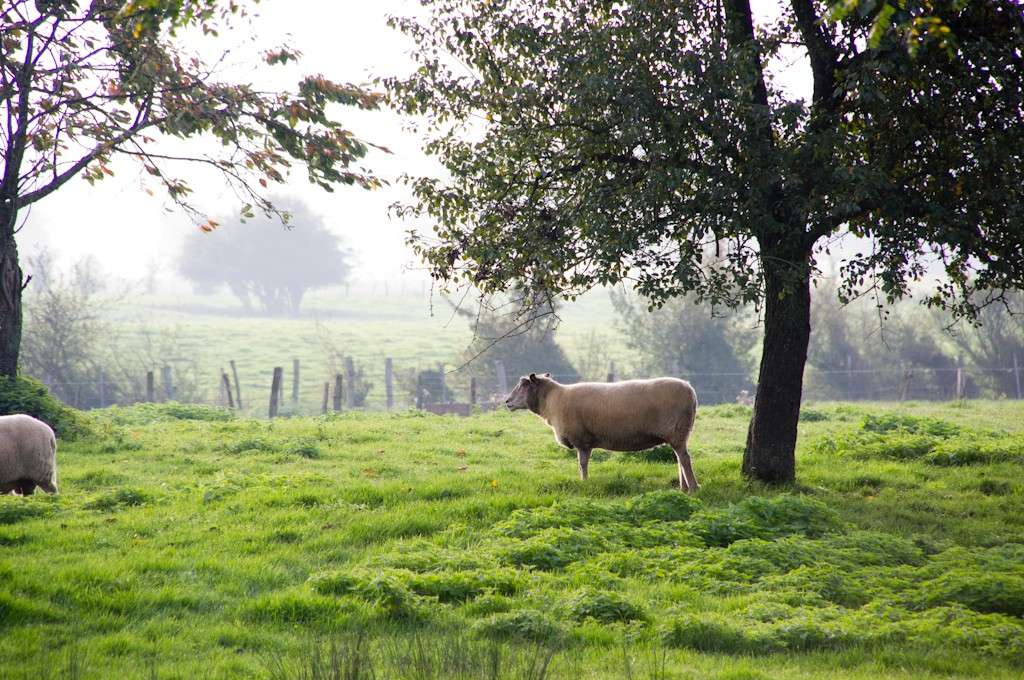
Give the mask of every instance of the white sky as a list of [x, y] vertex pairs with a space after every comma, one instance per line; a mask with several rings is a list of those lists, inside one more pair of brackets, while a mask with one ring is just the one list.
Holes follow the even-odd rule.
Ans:
[[[413, 64], [406, 54], [411, 44], [399, 33], [386, 25], [386, 16], [419, 12], [417, 0], [388, 0], [328, 2], [309, 0], [263, 0], [256, 8], [252, 40], [240, 29], [212, 44], [218, 49], [232, 48], [227, 73], [236, 80], [266, 81], [279, 87], [296, 82], [302, 74], [320, 73], [337, 82], [366, 83], [373, 77], [407, 73]], [[106, 270], [125, 278], [141, 278], [154, 266], [164, 275], [172, 273], [183, 236], [196, 228], [181, 212], [166, 212], [159, 191], [154, 198], [141, 191], [138, 166], [124, 159], [113, 166], [117, 176], [91, 186], [77, 179], [34, 207], [18, 240], [24, 255], [45, 244], [55, 251], [63, 264], [87, 255], [94, 255]], [[404, 242], [407, 226], [387, 216], [388, 205], [406, 198], [405, 190], [396, 184], [371, 192], [341, 186], [332, 195], [309, 185], [300, 169], [285, 191], [306, 201], [356, 254], [356, 279], [381, 281], [401, 276], [408, 266], [418, 266]], [[362, 138], [385, 145], [395, 153], [390, 156], [373, 151], [364, 162], [384, 179], [392, 180], [403, 172], [426, 173], [434, 167], [419, 149], [418, 141], [403, 131], [401, 119], [390, 111], [366, 112], [339, 107], [338, 118]], [[213, 215], [236, 215], [238, 200], [201, 181], [193, 182], [198, 204]], [[288, 69], [266, 67], [255, 58], [261, 50], [286, 43], [305, 55], [297, 67]], [[781, 78], [793, 91], [807, 90], [806, 73], [788, 72]], [[754, 0], [759, 16], [774, 14], [777, 3], [773, 0]]]

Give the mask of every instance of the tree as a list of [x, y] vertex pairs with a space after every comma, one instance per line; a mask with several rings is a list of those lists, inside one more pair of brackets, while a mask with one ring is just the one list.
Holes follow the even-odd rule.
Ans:
[[1018, 372], [1011, 369], [1017, 363], [1018, 368], [1024, 359], [1024, 294], [1016, 290], [1006, 301], [1006, 307], [993, 305], [985, 308], [978, 316], [977, 323], [966, 329], [958, 329], [953, 338], [958, 349], [965, 353], [972, 363], [985, 370], [985, 377], [995, 396], [1016, 397], [1019, 393]]
[[581, 377], [555, 338], [557, 327], [557, 303], [550, 299], [529, 298], [520, 291], [513, 291], [511, 295], [481, 301], [478, 309], [456, 306], [457, 313], [470, 320], [473, 340], [462, 356], [463, 362], [473, 364], [476, 375], [497, 386], [496, 362], [501, 361], [511, 385], [515, 378], [535, 372], [548, 372], [560, 382], [577, 382]]
[[612, 301], [622, 320], [622, 327], [628, 339], [628, 343], [642, 358], [642, 372], [654, 375], [675, 375], [687, 378], [695, 388], [700, 402], [707, 404], [733, 402], [741, 390], [751, 390], [749, 354], [757, 340], [752, 333], [743, 328], [742, 313], [733, 309], [713, 310], [684, 296], [670, 301], [652, 313], [625, 294], [613, 294]]
[[[1019, 246], [1024, 180], [1022, 106], [1024, 99], [1024, 17], [1012, 0], [903, 2], [905, 13], [939, 15], [957, 36], [956, 54], [925, 42], [912, 56], [894, 31], [884, 31], [872, 48], [873, 14], [854, 12], [833, 23], [821, 21], [829, 6], [819, 0], [794, 0], [780, 7], [779, 19], [756, 29], [749, 0], [509, 1], [432, 0], [426, 18], [397, 18], [392, 21], [415, 41], [419, 68], [408, 78], [387, 81], [396, 107], [422, 116], [427, 148], [445, 166], [445, 177], [411, 177], [414, 200], [397, 214], [435, 218], [436, 235], [412, 234], [411, 240], [439, 280], [471, 282], [488, 293], [514, 285], [573, 297], [592, 287], [630, 279], [653, 306], [687, 292], [716, 305], [756, 302], [763, 317], [764, 336], [755, 403], [742, 468], [746, 476], [774, 483], [794, 480], [797, 427], [810, 328], [810, 288], [817, 256], [845, 232], [864, 237], [874, 246], [843, 261], [841, 294], [847, 299], [875, 286], [891, 302], [903, 296], [935, 266], [942, 274], [926, 300], [964, 317], [977, 312], [977, 290], [998, 297], [1002, 290], [1024, 286], [1024, 251]], [[809, 101], [778, 87], [768, 66], [802, 57], [814, 81]]]
[[328, 230], [323, 221], [302, 204], [274, 200], [277, 206], [288, 206], [289, 223], [295, 225], [288, 230], [282, 229], [280, 223], [270, 218], [228, 223], [213, 232], [196, 231], [186, 239], [178, 264], [179, 271], [201, 290], [211, 291], [225, 284], [249, 310], [255, 298], [266, 313], [277, 315], [298, 315], [304, 294], [312, 288], [345, 283], [350, 269], [346, 253], [341, 247], [339, 238]]
[[[294, 92], [263, 92], [248, 84], [220, 81], [214, 67], [184, 48], [179, 31], [214, 36], [245, 13], [236, 1], [201, 0], [1, 0], [0, 5], [0, 143], [4, 164], [0, 184], [0, 376], [16, 374], [22, 331], [22, 293], [28, 282], [21, 270], [15, 238], [24, 209], [47, 198], [77, 176], [93, 183], [113, 174], [112, 164], [116, 156], [136, 161], [173, 203], [210, 231], [215, 227], [190, 200], [191, 187], [181, 174], [200, 165], [216, 174], [242, 198], [241, 214], [281, 214], [261, 192], [270, 182], [283, 183], [293, 161], [306, 167], [308, 180], [328, 190], [335, 184], [356, 184], [370, 189], [380, 183], [365, 171], [350, 169], [350, 164], [365, 155], [368, 147], [333, 120], [327, 109], [332, 103], [375, 109], [379, 97], [353, 86], [337, 84], [319, 75], [303, 78]], [[284, 47], [264, 53], [267, 65], [285, 64], [298, 58], [297, 51]], [[207, 151], [174, 142], [208, 138]]]

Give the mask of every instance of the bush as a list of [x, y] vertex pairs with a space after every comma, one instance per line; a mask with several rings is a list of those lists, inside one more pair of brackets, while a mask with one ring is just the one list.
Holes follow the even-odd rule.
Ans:
[[710, 546], [725, 546], [742, 539], [759, 538], [769, 539], [794, 534], [799, 534], [814, 538], [837, 530], [841, 527], [837, 514], [821, 502], [787, 494], [783, 494], [772, 498], [752, 497], [721, 510], [707, 510], [699, 512], [687, 523], [689, 528]]
[[626, 508], [635, 521], [655, 520], [668, 521], [685, 521], [701, 506], [700, 501], [693, 497], [674, 490], [666, 490], [648, 493], [632, 499], [626, 503]]
[[14, 378], [0, 376], [0, 414], [25, 414], [30, 415], [48, 424], [60, 439], [73, 440], [89, 434], [91, 430], [90, 424], [84, 414], [62, 403], [50, 394], [42, 383], [30, 377], [20, 376]]
[[476, 623], [473, 627], [473, 631], [479, 635], [496, 639], [522, 640], [536, 642], [557, 642], [564, 636], [564, 631], [558, 623], [542, 612], [535, 610], [520, 610], [515, 612], [498, 613]]
[[229, 409], [221, 407], [173, 402], [161, 403], [140, 403], [129, 406], [120, 407], [116, 406], [100, 410], [97, 415], [102, 418], [106, 418], [118, 425], [141, 425], [156, 422], [163, 422], [180, 420], [193, 421], [224, 422], [233, 420], [237, 417], [234, 412]]
[[829, 420], [829, 415], [819, 410], [805, 407], [800, 410], [799, 417], [799, 422], [820, 422]]
[[132, 507], [144, 505], [152, 499], [147, 493], [140, 490], [134, 489], [120, 489], [114, 492], [102, 495], [84, 504], [84, 508], [105, 511], [110, 511], [122, 508]]
[[948, 437], [960, 433], [960, 428], [952, 423], [933, 418], [896, 414], [886, 414], [881, 416], [871, 415], [866, 416], [861, 425], [861, 430], [882, 434], [898, 431], [914, 434], [923, 434], [941, 437]]
[[567, 608], [570, 616], [578, 621], [593, 619], [604, 623], [619, 622], [626, 622], [644, 618], [643, 612], [639, 607], [615, 594], [584, 589], [567, 601]]
[[408, 583], [409, 588], [418, 595], [434, 597], [441, 603], [459, 603], [476, 598], [486, 593], [493, 593], [501, 595], [513, 595], [523, 586], [523, 576], [511, 569], [496, 569], [484, 571], [443, 572], [410, 576]]
[[1003, 573], [977, 573], [972, 569], [956, 569], [920, 585], [921, 601], [928, 606], [937, 606], [943, 604], [959, 604], [981, 613], [1000, 613], [1018, 617], [1024, 617], [1024, 579], [1019, 575]]

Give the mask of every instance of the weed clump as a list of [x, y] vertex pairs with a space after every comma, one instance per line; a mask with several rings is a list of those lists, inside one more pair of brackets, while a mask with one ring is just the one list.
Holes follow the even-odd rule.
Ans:
[[688, 528], [703, 539], [708, 546], [726, 546], [736, 541], [753, 538], [770, 539], [795, 534], [811, 537], [818, 537], [838, 530], [840, 526], [838, 515], [824, 504], [818, 501], [788, 494], [773, 497], [752, 497], [724, 509], [705, 510], [698, 513], [687, 523]]
[[949, 437], [960, 433], [961, 429], [954, 424], [938, 419], [900, 414], [885, 414], [883, 415], [869, 415], [864, 418], [861, 425], [862, 431], [883, 434], [894, 432], [903, 432], [913, 434], [920, 434], [938, 437]]
[[99, 411], [98, 416], [119, 425], [140, 425], [157, 422], [182, 421], [226, 422], [236, 420], [236, 414], [228, 408], [195, 404], [186, 404], [175, 402], [165, 402], [163, 403], [142, 403], [121, 407], [115, 406]]
[[515, 640], [533, 642], [559, 642], [565, 635], [563, 628], [554, 619], [539, 611], [531, 609], [510, 612], [498, 613], [474, 624], [473, 631], [478, 635], [494, 639]]
[[700, 501], [693, 497], [674, 490], [665, 490], [644, 494], [632, 499], [626, 503], [626, 509], [635, 522], [654, 520], [670, 522], [675, 521], [685, 521], [701, 507]]
[[88, 418], [81, 412], [64, 404], [50, 394], [46, 387], [41, 382], [26, 376], [0, 377], [0, 414], [26, 414], [34, 417], [49, 425], [60, 439], [75, 440], [91, 433], [92, 428]]
[[92, 500], [84, 504], [84, 508], [108, 512], [114, 510], [144, 505], [152, 500], [151, 496], [145, 492], [137, 489], [120, 489], [111, 493], [103, 494]]
[[591, 619], [604, 623], [625, 622], [643, 619], [644, 614], [642, 609], [624, 598], [613, 593], [601, 592], [589, 589], [584, 589], [573, 596], [566, 603], [567, 611], [572, 618], [580, 622]]

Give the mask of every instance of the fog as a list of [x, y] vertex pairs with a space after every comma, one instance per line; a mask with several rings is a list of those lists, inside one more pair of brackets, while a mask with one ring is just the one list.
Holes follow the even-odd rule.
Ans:
[[[255, 15], [218, 39], [185, 36], [181, 43], [212, 61], [221, 61], [220, 78], [284, 89], [306, 74], [321, 73], [335, 81], [369, 85], [375, 77], [404, 74], [410, 70], [409, 40], [385, 24], [389, 15], [422, 12], [418, 2], [407, 0], [382, 0], [372, 3], [324, 3], [265, 0], [255, 6]], [[94, 257], [104, 271], [123, 280], [155, 279], [163, 291], [186, 291], [188, 286], [175, 272], [183, 238], [197, 228], [186, 215], [171, 208], [157, 189], [152, 197], [145, 192], [145, 175], [135, 162], [118, 157], [112, 165], [116, 176], [92, 186], [77, 179], [29, 211], [17, 240], [24, 255], [48, 247], [63, 268], [86, 255]], [[421, 152], [420, 141], [407, 131], [400, 116], [385, 109], [369, 113], [339, 106], [335, 116], [362, 139], [389, 147], [391, 154], [373, 150], [362, 162], [388, 184], [373, 192], [342, 186], [330, 194], [308, 184], [301, 168], [295, 168], [288, 184], [273, 190], [302, 201], [342, 238], [353, 256], [352, 280], [371, 286], [375, 282], [404, 280], [408, 286], [418, 288], [426, 276], [404, 242], [410, 226], [388, 216], [388, 207], [409, 197], [398, 179], [401, 174], [434, 174], [439, 168]], [[217, 178], [196, 167], [182, 170], [195, 191], [195, 204], [213, 218], [229, 218], [236, 214], [241, 201], [225, 191]], [[773, 65], [778, 83], [795, 95], [809, 91], [808, 74], [784, 61]], [[304, 54], [298, 66], [265, 67], [259, 57], [262, 51], [285, 43]], [[765, 21], [776, 8], [773, 2], [754, 3]], [[192, 152], [212, 144], [209, 140], [191, 140], [187, 148]]]

